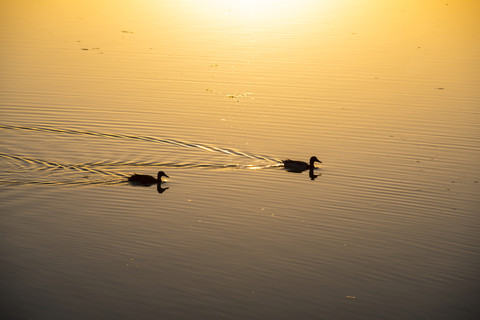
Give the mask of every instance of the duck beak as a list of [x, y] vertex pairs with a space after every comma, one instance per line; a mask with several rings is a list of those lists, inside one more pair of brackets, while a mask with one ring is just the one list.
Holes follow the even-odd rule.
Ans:
[[163, 175], [168, 178], [169, 178], [169, 176], [165, 174]]

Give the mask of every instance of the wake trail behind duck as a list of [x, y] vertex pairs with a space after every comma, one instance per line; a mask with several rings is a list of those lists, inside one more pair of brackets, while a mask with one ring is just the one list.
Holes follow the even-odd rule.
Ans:
[[156, 143], [173, 145], [186, 148], [194, 148], [204, 150], [204, 151], [221, 153], [229, 155], [235, 155], [253, 159], [279, 163], [281, 160], [269, 156], [252, 154], [228, 148], [222, 148], [205, 144], [194, 143], [166, 138], [158, 138], [146, 136], [140, 136], [125, 134], [104, 133], [98, 132], [69, 129], [65, 129], [46, 127], [36, 127], [22, 126], [4, 125], [0, 124], [0, 129], [8, 129], [32, 131], [49, 132], [65, 134], [83, 135], [119, 139], [123, 139], [136, 140]]
[[92, 167], [151, 167], [174, 168], [196, 168], [219, 169], [261, 169], [272, 168], [282, 166], [278, 163], [267, 165], [237, 164], [211, 164], [193, 163], [171, 162], [159, 162], [151, 161], [147, 162], [137, 161], [101, 161], [97, 162], [93, 162], [83, 163], [79, 166]]
[[127, 174], [119, 173], [111, 171], [102, 170], [96, 169], [91, 168], [85, 165], [79, 164], [63, 164], [56, 162], [50, 161], [19, 156], [11, 155], [0, 153], [0, 157], [6, 158], [19, 161], [26, 163], [31, 163], [36, 164], [42, 166], [38, 168], [44, 167], [62, 169], [68, 169], [85, 172], [105, 175], [110, 176], [114, 176], [124, 178], [128, 176]]
[[[177, 168], [230, 169], [248, 169], [252, 170], [259, 169], [274, 168], [279, 166], [278, 164], [266, 165], [221, 164], [202, 164], [170, 162], [158, 162], [152, 161], [148, 162], [120, 161], [104, 161], [70, 164], [22, 156], [0, 153], [0, 158], [10, 160], [21, 170], [8, 170], [7, 176], [0, 180], [0, 185], [28, 185], [32, 184], [53, 185], [103, 185], [118, 184], [126, 182], [131, 173], [117, 172], [116, 170], [120, 168], [131, 168], [136, 167]], [[9, 179], [8, 175], [16, 174], [13, 179]], [[56, 177], [56, 173], [60, 173], [62, 177]], [[83, 173], [82, 175], [73, 174], [74, 172]], [[49, 170], [49, 173], [38, 174], [46, 171]], [[102, 166], [102, 170], [97, 168]], [[18, 179], [19, 175], [23, 178]]]

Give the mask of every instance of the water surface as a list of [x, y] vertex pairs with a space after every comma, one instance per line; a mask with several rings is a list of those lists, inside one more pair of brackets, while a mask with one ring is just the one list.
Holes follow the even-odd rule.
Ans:
[[[480, 138], [479, 124], [480, 81], [477, 4], [467, 1], [350, 1], [339, 3], [332, 1], [124, 1], [115, 2], [81, 1], [6, 2], [1, 5], [0, 98], [0, 170], [2, 318], [9, 319], [159, 319], [474, 319], [479, 312]], [[128, 185], [126, 180], [133, 172], [154, 175], [161, 169], [171, 176], [161, 189]], [[308, 172], [290, 173], [281, 168], [281, 159], [307, 160], [314, 154], [322, 161], [311, 180]]]

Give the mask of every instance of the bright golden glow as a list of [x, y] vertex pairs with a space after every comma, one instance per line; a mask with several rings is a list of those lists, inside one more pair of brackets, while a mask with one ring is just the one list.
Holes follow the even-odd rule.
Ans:
[[222, 11], [227, 12], [235, 16], [242, 17], [270, 17], [276, 15], [281, 12], [284, 13], [288, 7], [295, 5], [295, 1], [285, 1], [265, 0], [261, 1], [255, 0], [240, 1], [234, 0], [209, 0], [206, 5], [210, 8], [215, 12], [219, 9]]
[[262, 0], [264, 1], [252, 0], [241, 1], [231, 0], [211, 0], [209, 6], [216, 7], [220, 7], [225, 9], [239, 12], [245, 14], [255, 14], [264, 13], [272, 10], [278, 7], [279, 1], [271, 0]]
[[233, 0], [208, 0], [206, 1], [193, 1], [188, 5], [197, 12], [202, 11], [212, 20], [225, 20], [230, 23], [238, 26], [242, 24], [247, 27], [254, 25], [260, 25], [264, 23], [275, 21], [275, 26], [292, 18], [297, 19], [306, 14], [316, 7], [322, 7], [322, 11], [326, 9], [332, 1], [296, 0], [247, 0], [243, 1]]

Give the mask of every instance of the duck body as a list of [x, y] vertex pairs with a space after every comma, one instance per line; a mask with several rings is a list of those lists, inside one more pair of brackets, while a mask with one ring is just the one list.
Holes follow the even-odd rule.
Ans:
[[159, 171], [157, 175], [157, 179], [152, 176], [148, 175], [143, 175], [135, 174], [129, 177], [128, 180], [130, 183], [138, 185], [150, 186], [154, 184], [160, 184], [164, 181], [161, 180], [162, 176], [169, 177], [163, 171]]
[[296, 172], [302, 172], [309, 169], [312, 170], [314, 169], [314, 163], [317, 162], [322, 163], [321, 161], [316, 158], [318, 157], [312, 156], [310, 159], [309, 163], [308, 163], [301, 161], [297, 161], [288, 159], [286, 160], [282, 160], [284, 166], [287, 171]]

